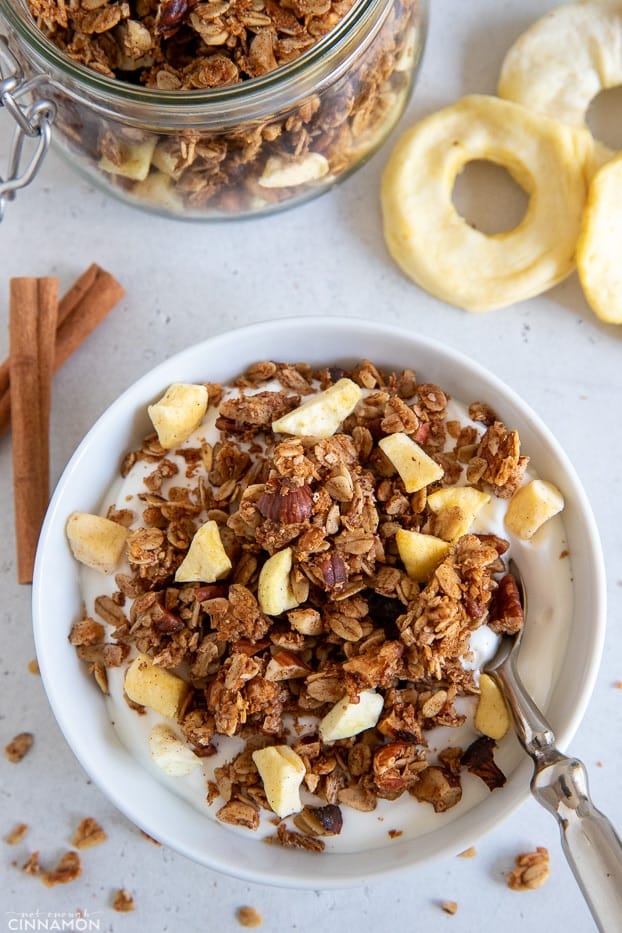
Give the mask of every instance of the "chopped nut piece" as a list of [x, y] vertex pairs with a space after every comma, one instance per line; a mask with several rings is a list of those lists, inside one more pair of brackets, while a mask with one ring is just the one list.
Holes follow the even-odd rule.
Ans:
[[458, 908], [458, 904], [454, 901], [445, 901], [441, 903], [442, 910], [451, 915], [456, 915]]
[[21, 761], [29, 751], [34, 741], [34, 737], [32, 733], [24, 732], [15, 736], [10, 743], [5, 746], [5, 754], [8, 760], [13, 763], [17, 763]]
[[237, 919], [241, 926], [249, 928], [256, 928], [262, 925], [263, 919], [261, 915], [254, 907], [245, 905], [240, 907], [236, 912]]
[[9, 832], [5, 838], [5, 842], [9, 845], [17, 845], [25, 836], [29, 829], [28, 824], [23, 823], [19, 823]]
[[550, 873], [549, 851], [544, 847], [537, 847], [536, 851], [520, 854], [515, 858], [516, 868], [506, 874], [507, 885], [511, 889], [517, 891], [533, 890], [542, 886], [548, 878]]
[[101, 844], [107, 840], [107, 836], [105, 832], [98, 822], [93, 818], [84, 818], [78, 826], [72, 838], [71, 842], [74, 847], [78, 849], [86, 849]]
[[118, 912], [131, 912], [135, 910], [135, 903], [132, 894], [126, 889], [118, 889], [115, 893], [113, 898], [112, 905], [113, 909]]

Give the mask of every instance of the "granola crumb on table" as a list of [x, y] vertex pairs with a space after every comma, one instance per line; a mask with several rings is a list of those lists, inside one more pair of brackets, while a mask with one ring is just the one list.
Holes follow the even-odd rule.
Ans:
[[131, 893], [126, 889], [117, 889], [114, 894], [112, 902], [112, 906], [115, 911], [123, 913], [126, 912], [131, 912], [135, 910], [135, 902]]
[[535, 851], [519, 854], [515, 860], [516, 867], [506, 874], [507, 885], [511, 890], [518, 891], [534, 890], [542, 886], [548, 878], [550, 873], [550, 864], [548, 848], [538, 846]]
[[252, 906], [245, 905], [238, 908], [236, 912], [236, 917], [240, 925], [247, 928], [257, 928], [263, 924], [263, 916]]
[[93, 818], [87, 817], [80, 822], [71, 840], [73, 846], [78, 849], [84, 849], [93, 847], [99, 845], [107, 840], [107, 836], [105, 832], [98, 822]]
[[5, 838], [6, 845], [15, 845], [22, 841], [29, 829], [28, 823], [19, 823], [9, 832]]
[[[112, 508], [107, 516], [128, 526], [129, 571], [115, 575], [116, 593], [98, 597], [90, 615], [73, 622], [70, 639], [95, 676], [127, 662], [131, 651], [143, 652], [160, 668], [183, 673], [190, 690], [179, 711], [178, 726], [190, 749], [202, 759], [215, 753], [219, 736], [237, 736], [245, 742], [241, 752], [214, 770], [205, 791], [219, 821], [256, 831], [262, 810], [270, 810], [252, 752], [287, 741], [304, 764], [303, 786], [320, 801], [295, 815], [293, 830], [281, 819], [267, 842], [322, 852], [325, 837], [341, 832], [341, 807], [370, 812], [380, 799], [393, 800], [406, 793], [442, 812], [460, 802], [464, 768], [479, 776], [492, 791], [506, 780], [494, 760], [495, 742], [483, 735], [466, 749], [450, 746], [433, 755], [425, 735], [436, 726], [460, 726], [465, 719], [455, 702], [479, 693], [473, 671], [462, 666], [472, 632], [486, 622], [505, 632], [521, 624], [506, 579], [503, 555], [509, 544], [495, 535], [466, 533], [453, 542], [426, 583], [416, 583], [402, 568], [395, 540], [398, 528], [434, 535], [437, 516], [427, 505], [427, 493], [461, 480], [504, 499], [520, 482], [528, 460], [520, 452], [520, 441], [482, 404], [471, 409], [481, 424], [481, 433], [447, 418], [448, 396], [437, 386], [418, 382], [414, 372], [384, 373], [365, 360], [349, 371], [265, 361], [252, 366], [235, 382], [237, 396], [210, 385], [219, 440], [184, 449], [181, 463], [151, 435], [124, 459], [122, 476], [139, 463], [145, 466], [141, 514]], [[336, 434], [323, 438], [273, 434], [271, 424], [311, 393], [328, 387], [348, 375], [365, 393]], [[349, 738], [323, 743], [318, 730], [300, 727], [302, 717], [320, 720], [342, 697], [356, 703], [360, 692], [372, 689], [385, 701], [377, 725]], [[176, 583], [174, 579], [196, 529], [206, 518], [216, 523], [233, 570], [215, 583]], [[445, 471], [429, 489], [408, 494], [401, 477], [377, 444], [383, 436], [408, 432]], [[292, 555], [291, 587], [298, 607], [270, 617], [258, 605], [258, 577], [268, 558], [288, 547]]]
[[23, 732], [16, 735], [5, 747], [5, 755], [10, 762], [15, 763], [19, 763], [26, 755], [29, 752], [34, 740], [33, 734], [28, 732]]

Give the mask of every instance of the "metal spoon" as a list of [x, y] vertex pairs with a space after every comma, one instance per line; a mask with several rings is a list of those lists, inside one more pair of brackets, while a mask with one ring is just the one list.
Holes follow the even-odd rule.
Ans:
[[[578, 759], [565, 756], [555, 746], [555, 735], [550, 725], [527, 692], [517, 672], [516, 664], [524, 625], [516, 636], [504, 635], [495, 656], [486, 669], [503, 690], [519, 740], [534, 762], [531, 790], [538, 802], [555, 815], [559, 823], [563, 850], [599, 930], [603, 933], [620, 933], [622, 929], [622, 842], [608, 818], [594, 806], [590, 798], [586, 768]], [[521, 589], [525, 624], [527, 615], [526, 593], [520, 573], [515, 563], [510, 561], [509, 569]]]

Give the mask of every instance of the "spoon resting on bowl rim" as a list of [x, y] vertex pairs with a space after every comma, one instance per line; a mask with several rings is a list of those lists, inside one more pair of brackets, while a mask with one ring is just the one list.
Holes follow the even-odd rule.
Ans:
[[531, 791], [537, 801], [552, 813], [559, 822], [563, 850], [599, 930], [603, 933], [619, 933], [622, 927], [622, 842], [608, 818], [594, 806], [590, 796], [586, 768], [580, 760], [563, 754], [557, 749], [554, 731], [523, 685], [517, 670], [517, 662], [522, 636], [527, 620], [527, 601], [524, 583], [516, 563], [510, 559], [509, 570], [518, 585], [523, 609], [524, 623], [515, 635], [504, 634], [494, 657], [486, 667], [486, 673], [496, 681], [503, 693], [514, 723], [517, 737], [534, 762]]

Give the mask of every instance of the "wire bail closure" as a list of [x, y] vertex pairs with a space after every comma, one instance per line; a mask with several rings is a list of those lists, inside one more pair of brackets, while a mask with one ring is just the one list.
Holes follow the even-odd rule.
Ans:
[[[52, 124], [56, 115], [56, 106], [54, 102], [44, 97], [35, 100], [34, 91], [41, 85], [47, 82], [47, 77], [40, 75], [27, 80], [19, 63], [9, 48], [8, 41], [4, 35], [0, 35], [0, 106], [5, 108], [15, 123], [14, 134], [9, 152], [7, 178], [0, 175], [0, 223], [3, 219], [6, 202], [13, 199], [17, 190], [26, 186], [33, 180], [37, 173], [50, 145]], [[24, 142], [29, 138], [37, 141], [27, 163], [22, 167], [22, 158], [24, 150]], [[27, 95], [31, 95], [30, 102], [20, 102]]]

